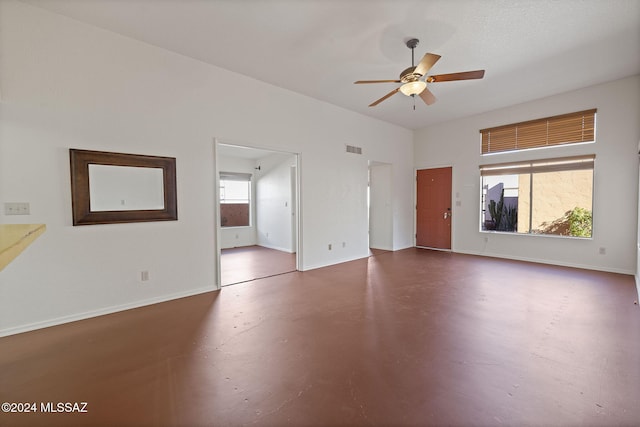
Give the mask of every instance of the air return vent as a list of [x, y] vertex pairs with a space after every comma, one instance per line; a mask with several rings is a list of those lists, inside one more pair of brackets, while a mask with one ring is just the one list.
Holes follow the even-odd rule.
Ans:
[[351, 153], [358, 154], [362, 154], [362, 148], [360, 147], [348, 145], [346, 145], [346, 152]]

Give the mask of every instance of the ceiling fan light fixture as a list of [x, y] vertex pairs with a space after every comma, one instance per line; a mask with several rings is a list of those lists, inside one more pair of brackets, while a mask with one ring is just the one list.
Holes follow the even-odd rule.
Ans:
[[417, 95], [421, 93], [425, 89], [427, 85], [424, 81], [417, 80], [403, 84], [400, 88], [400, 91], [404, 94], [408, 96]]

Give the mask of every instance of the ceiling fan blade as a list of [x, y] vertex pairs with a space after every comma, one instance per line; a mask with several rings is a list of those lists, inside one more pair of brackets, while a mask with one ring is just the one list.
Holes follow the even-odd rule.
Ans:
[[396, 93], [401, 89], [399, 88], [397, 88], [387, 94], [386, 95], [370, 104], [369, 107], [373, 107], [377, 105], [383, 101], [390, 97]]
[[400, 80], [360, 80], [353, 83], [356, 84], [362, 84], [381, 83], [400, 83]]
[[423, 57], [420, 62], [416, 67], [414, 73], [420, 74], [420, 75], [424, 76], [441, 57], [442, 56], [430, 53], [426, 53]]
[[432, 83], [436, 82], [455, 81], [460, 80], [479, 79], [483, 78], [485, 70], [476, 70], [474, 71], [460, 72], [458, 73], [444, 74], [429, 76], [426, 81]]
[[427, 105], [431, 105], [436, 102], [437, 99], [433, 94], [428, 88], [425, 88], [419, 95], [422, 99]]

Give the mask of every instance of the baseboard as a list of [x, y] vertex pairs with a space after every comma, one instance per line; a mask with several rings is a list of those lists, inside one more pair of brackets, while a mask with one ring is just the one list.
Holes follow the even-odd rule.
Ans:
[[[371, 256], [368, 254], [363, 256], [335, 261], [335, 262], [315, 264], [311, 265], [305, 265], [301, 271], [307, 271], [331, 266], [339, 264], [358, 260], [368, 258]], [[410, 245], [405, 247], [400, 247], [392, 249], [387, 250], [394, 252], [411, 248], [414, 247]]]
[[572, 263], [553, 261], [542, 259], [533, 258], [491, 253], [459, 250], [455, 250], [452, 252], [463, 254], [505, 259], [552, 265], [599, 271], [622, 274], [629, 275], [635, 275], [634, 271], [596, 266], [576, 263]]
[[390, 250], [394, 251], [398, 251], [413, 248], [416, 246], [412, 244], [408, 244], [408, 245], [401, 246], [397, 246]]
[[635, 275], [636, 291], [637, 289], [638, 299], [635, 301], [637, 301], [639, 306], [640, 306], [640, 278], [639, 273], [636, 273]]
[[333, 266], [344, 263], [369, 258], [369, 254], [366, 254], [368, 255], [358, 257], [345, 259], [327, 263], [314, 264], [309, 266], [303, 266], [303, 270], [300, 271], [308, 271], [321, 268]]
[[52, 319], [4, 329], [0, 329], [0, 337], [8, 336], [64, 324], [119, 312], [187, 297], [214, 291], [218, 289], [214, 286], [200, 288], [186, 292], [182, 292], [120, 305], [60, 317]]
[[434, 251], [447, 252], [455, 252], [451, 249], [437, 248], [433, 247], [421, 246], [415, 246], [416, 248], [421, 249], [426, 249]]
[[370, 246], [370, 249], [384, 250], [387, 251], [393, 251], [393, 248], [391, 247], [378, 247]]
[[258, 243], [255, 245], [270, 249], [278, 250], [279, 251], [289, 253], [295, 253], [295, 251], [290, 248], [287, 248], [270, 245], [265, 244], [261, 243]]

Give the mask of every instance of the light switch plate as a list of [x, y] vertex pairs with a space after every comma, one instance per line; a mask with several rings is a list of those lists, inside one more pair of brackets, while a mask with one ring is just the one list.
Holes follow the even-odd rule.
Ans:
[[4, 204], [5, 215], [30, 215], [30, 206], [28, 202], [8, 202]]

